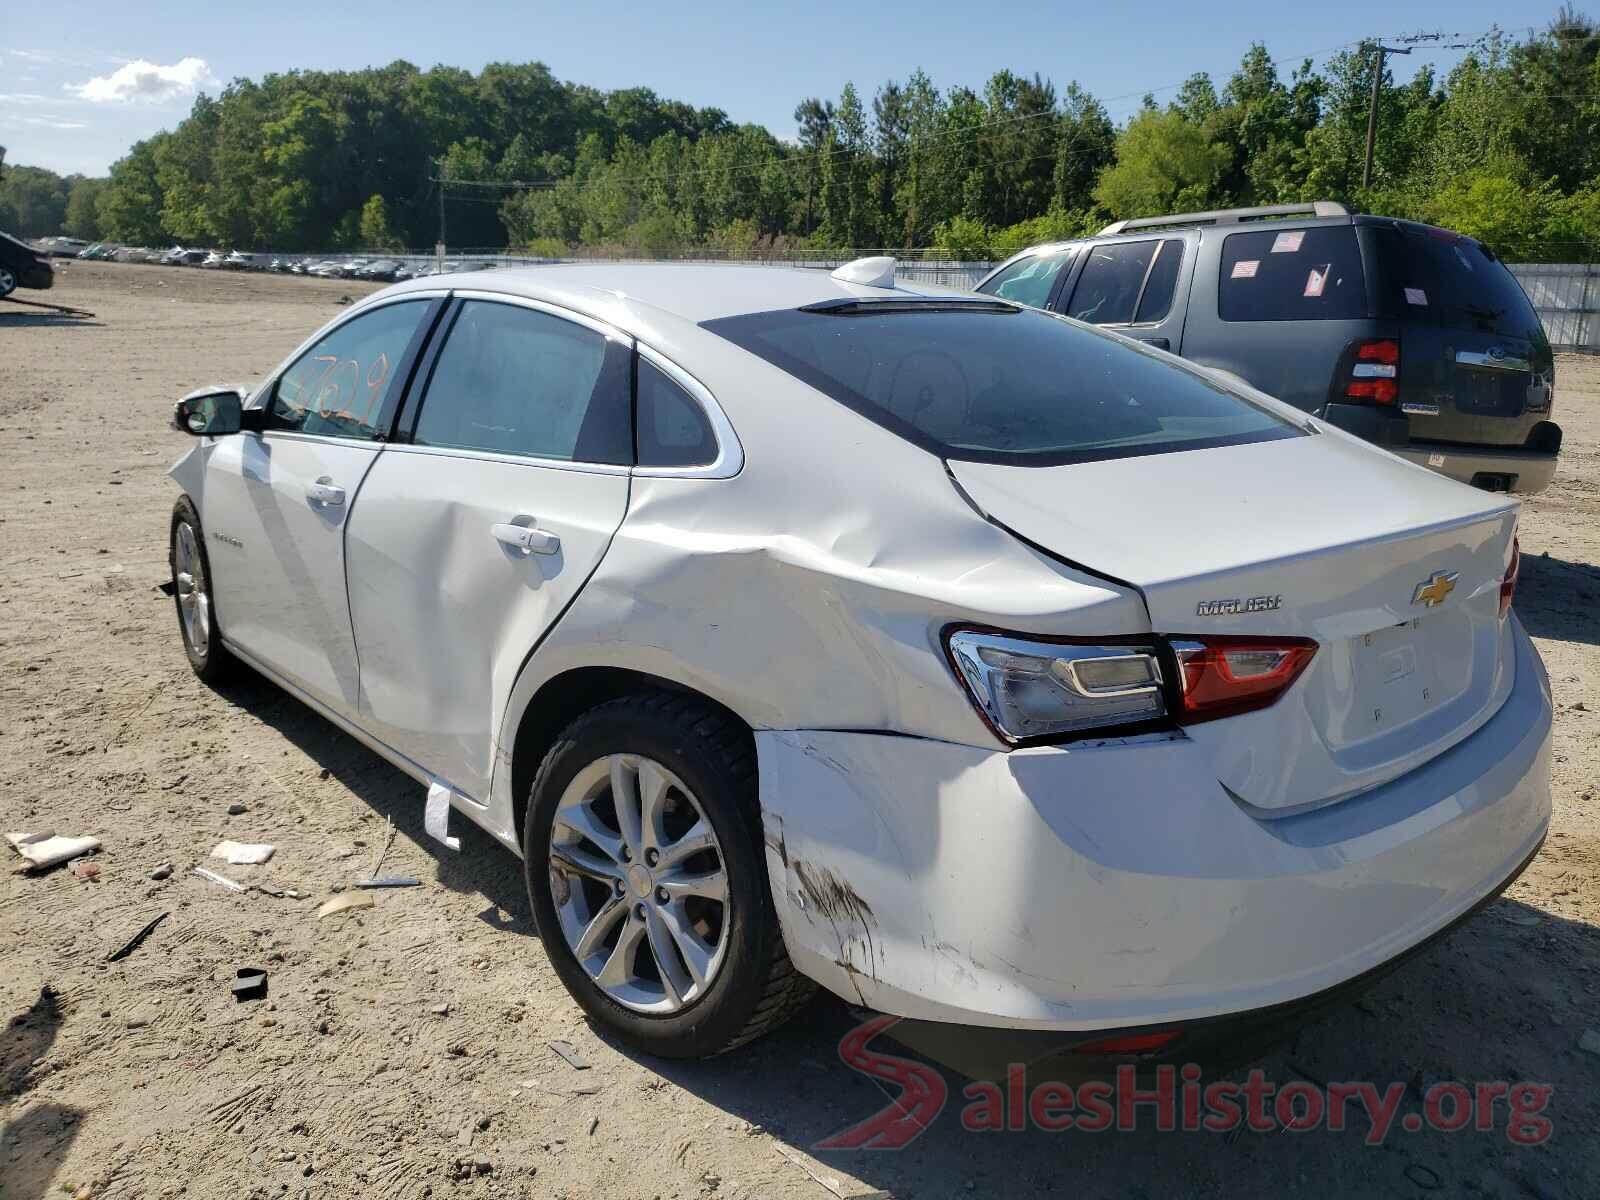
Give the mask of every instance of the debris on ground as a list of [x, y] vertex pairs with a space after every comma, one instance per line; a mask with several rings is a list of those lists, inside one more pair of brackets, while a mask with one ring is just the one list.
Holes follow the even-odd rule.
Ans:
[[319, 907], [316, 916], [320, 919], [348, 910], [374, 907], [375, 901], [369, 893], [358, 891], [351, 891], [337, 895]]
[[248, 807], [242, 802], [234, 802], [229, 805], [227, 809], [227, 815], [232, 816], [244, 815], [248, 810]]
[[153, 918], [128, 940], [118, 948], [109, 953], [106, 957], [106, 962], [116, 962], [126, 957], [139, 947], [142, 943], [169, 914], [166, 910]]
[[86, 858], [79, 858], [69, 863], [68, 869], [71, 874], [80, 880], [89, 881], [97, 880], [100, 874], [100, 865], [92, 859]]
[[554, 1040], [549, 1043], [550, 1048], [576, 1070], [588, 1070], [590, 1065], [573, 1044], [564, 1040]]
[[782, 1156], [805, 1173], [814, 1181], [840, 1200], [892, 1200], [891, 1193], [862, 1186], [857, 1181], [827, 1173], [814, 1166], [804, 1155], [779, 1142], [773, 1142], [774, 1149]]
[[1593, 1029], [1585, 1029], [1579, 1040], [1578, 1046], [1580, 1050], [1595, 1055], [1600, 1055], [1600, 1033]]
[[99, 838], [58, 836], [51, 832], [37, 833], [6, 833], [5, 838], [25, 861], [25, 865], [18, 869], [18, 873], [41, 871], [68, 861], [99, 850], [101, 845]]
[[240, 1002], [264, 998], [267, 994], [267, 972], [261, 968], [242, 967], [237, 969], [235, 981], [231, 988], [236, 1002]]
[[174, 868], [172, 862], [162, 862], [155, 867], [150, 873], [148, 878], [154, 881], [164, 880], [168, 878], [173, 874]]
[[232, 865], [256, 865], [263, 864], [270, 860], [275, 851], [275, 846], [268, 844], [242, 843], [224, 839], [211, 851], [211, 857], [224, 859]]
[[419, 878], [410, 876], [390, 875], [365, 879], [355, 880], [353, 886], [364, 889], [386, 888], [420, 886], [421, 882]]
[[213, 882], [221, 885], [234, 892], [242, 893], [248, 890], [246, 886], [235, 881], [203, 867], [197, 866], [193, 868], [192, 873]]

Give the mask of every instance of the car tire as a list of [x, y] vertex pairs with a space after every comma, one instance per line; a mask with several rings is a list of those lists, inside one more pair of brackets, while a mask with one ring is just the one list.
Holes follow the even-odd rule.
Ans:
[[212, 597], [211, 570], [200, 519], [191, 501], [185, 495], [177, 501], [172, 514], [169, 542], [169, 564], [171, 569], [172, 591], [181, 639], [189, 662], [196, 675], [209, 686], [219, 686], [237, 672], [237, 661], [222, 643]]
[[[569, 724], [545, 756], [531, 789], [524, 829], [525, 877], [537, 925], [557, 975], [591, 1019], [642, 1052], [666, 1058], [702, 1058], [732, 1050], [783, 1024], [810, 999], [815, 986], [793, 968], [785, 948], [769, 888], [760, 822], [755, 754], [749, 731], [696, 697], [664, 692], [629, 696], [600, 705]], [[618, 769], [640, 815], [633, 838], [643, 849], [630, 854], [613, 794]], [[710, 880], [722, 872], [724, 902], [676, 893], [683, 880]], [[688, 843], [704, 841], [703, 825], [709, 825], [715, 845], [671, 867], [667, 860]], [[655, 822], [659, 835], [644, 833], [645, 797], [664, 776]], [[616, 906], [624, 911], [581, 962], [586, 938]], [[713, 932], [718, 942], [702, 984], [686, 964], [711, 944]], [[573, 871], [572, 858], [603, 869]], [[601, 839], [593, 842], [574, 832], [581, 825]]]
[[0, 299], [9, 296], [17, 287], [17, 275], [11, 268], [0, 266]]

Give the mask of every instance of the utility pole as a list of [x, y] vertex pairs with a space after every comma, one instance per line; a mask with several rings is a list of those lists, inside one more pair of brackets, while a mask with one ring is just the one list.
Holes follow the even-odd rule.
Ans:
[[1364, 189], [1370, 186], [1374, 155], [1377, 114], [1386, 56], [1390, 54], [1399, 54], [1410, 55], [1411, 47], [1400, 48], [1388, 47], [1380, 44], [1375, 47], [1376, 53], [1376, 61], [1370, 98], [1362, 185]]
[[435, 181], [438, 191], [438, 231], [436, 247], [436, 259], [441, 267], [446, 245], [445, 191], [444, 168], [444, 162], [442, 158], [435, 161], [437, 173]]

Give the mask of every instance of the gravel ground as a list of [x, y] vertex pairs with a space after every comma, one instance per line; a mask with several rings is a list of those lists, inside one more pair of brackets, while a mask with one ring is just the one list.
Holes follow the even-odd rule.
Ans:
[[[724, 1060], [683, 1066], [639, 1058], [598, 1037], [560, 987], [532, 930], [518, 862], [468, 827], [458, 857], [424, 837], [420, 787], [263, 682], [216, 695], [191, 677], [165, 596], [167, 520], [176, 492], [164, 473], [187, 441], [166, 427], [173, 398], [204, 382], [259, 377], [364, 284], [73, 262], [48, 300], [93, 310], [82, 320], [0, 303], [0, 826], [99, 836], [98, 878], [0, 876], [0, 1196], [241, 1197], [802, 1197], [850, 1196], [1251, 1194], [1271, 1186], [1345, 1195], [1586, 1196], [1600, 1177], [1600, 1056], [1579, 1049], [1585, 1030], [1600, 1031], [1600, 801], [1600, 360], [1562, 359], [1557, 412], [1568, 438], [1557, 483], [1523, 511], [1524, 575], [1516, 606], [1548, 663], [1556, 698], [1555, 824], [1542, 854], [1503, 901], [1260, 1064], [1270, 1079], [1405, 1081], [1404, 1113], [1420, 1112], [1419, 1089], [1438, 1079], [1536, 1081], [1553, 1085], [1550, 1139], [1527, 1148], [1507, 1140], [1503, 1105], [1495, 1132], [1395, 1132], [1373, 1149], [1358, 1115], [1343, 1132], [1208, 1134], [964, 1133], [959, 1078], [938, 1127], [900, 1153], [811, 1153], [816, 1141], [884, 1106], [873, 1082], [840, 1064], [836, 1045], [856, 1021], [842, 1004], [823, 998], [784, 1031]], [[304, 895], [233, 894], [188, 873], [223, 837], [276, 844], [271, 864], [222, 870]], [[393, 822], [383, 870], [420, 875], [423, 887], [380, 894], [371, 910], [318, 921], [316, 906], [372, 868]], [[269, 971], [268, 998], [236, 1005], [229, 991], [238, 966]], [[128, 958], [107, 964], [105, 955], [161, 912], [168, 917]], [[548, 1049], [553, 1038], [571, 1041], [590, 1066], [578, 1071]]]

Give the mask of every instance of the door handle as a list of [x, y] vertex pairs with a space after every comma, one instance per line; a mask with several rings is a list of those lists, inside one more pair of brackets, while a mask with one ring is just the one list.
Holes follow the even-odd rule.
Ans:
[[1156, 348], [1163, 350], [1170, 350], [1170, 343], [1167, 337], [1142, 337], [1138, 339]]
[[560, 550], [560, 538], [554, 534], [536, 527], [506, 523], [496, 523], [490, 529], [495, 538], [504, 545], [525, 554], [553, 555]]
[[329, 477], [324, 476], [307, 486], [307, 496], [312, 504], [327, 507], [341, 507], [345, 504], [346, 494], [343, 488], [333, 484]]

